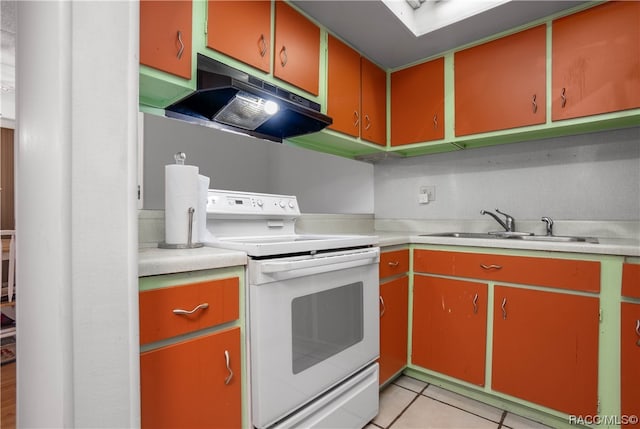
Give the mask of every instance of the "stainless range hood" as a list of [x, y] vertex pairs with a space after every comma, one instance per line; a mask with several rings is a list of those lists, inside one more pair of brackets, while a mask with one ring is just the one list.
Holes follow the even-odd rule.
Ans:
[[332, 119], [320, 112], [320, 105], [274, 85], [198, 53], [197, 62], [197, 90], [193, 93], [166, 108], [165, 112], [166, 116], [206, 125], [230, 130], [278, 142], [288, 138], [320, 131], [332, 123]]

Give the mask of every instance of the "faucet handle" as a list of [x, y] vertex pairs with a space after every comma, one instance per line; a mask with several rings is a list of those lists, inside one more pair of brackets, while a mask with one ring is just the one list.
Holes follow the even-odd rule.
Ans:
[[541, 221], [546, 223], [546, 235], [548, 236], [552, 236], [553, 234], [553, 226], [554, 222], [553, 221], [550, 217], [545, 216], [541, 218]]
[[515, 220], [512, 216], [508, 214], [503, 212], [496, 208], [496, 212], [504, 216], [505, 216], [506, 220], [507, 231], [511, 231], [511, 232], [515, 231]]

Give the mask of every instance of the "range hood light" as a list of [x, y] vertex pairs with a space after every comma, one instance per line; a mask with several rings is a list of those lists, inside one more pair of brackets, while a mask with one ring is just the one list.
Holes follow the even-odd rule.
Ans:
[[212, 118], [212, 119], [225, 124], [234, 126], [248, 130], [254, 130], [265, 122], [278, 111], [278, 107], [275, 102], [258, 97], [243, 91], [239, 91], [231, 101]]

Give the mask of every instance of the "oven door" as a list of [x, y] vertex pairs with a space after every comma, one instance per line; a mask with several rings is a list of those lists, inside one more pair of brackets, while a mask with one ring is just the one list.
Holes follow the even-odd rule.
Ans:
[[249, 303], [252, 409], [253, 425], [260, 428], [269, 426], [343, 381], [379, 357], [379, 293], [378, 274], [379, 248], [365, 249], [332, 253], [321, 256], [311, 256], [255, 261], [249, 261]]

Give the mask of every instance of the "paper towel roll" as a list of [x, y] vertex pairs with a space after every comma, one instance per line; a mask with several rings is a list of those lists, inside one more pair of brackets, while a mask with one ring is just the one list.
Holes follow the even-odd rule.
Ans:
[[[179, 245], [188, 244], [189, 222], [189, 207], [197, 211], [199, 197], [199, 182], [198, 177], [199, 170], [197, 166], [173, 164], [165, 166], [165, 242], [172, 245], [181, 244]], [[198, 242], [198, 228], [196, 220], [195, 212], [192, 222], [192, 243]]]
[[198, 175], [199, 185], [199, 195], [198, 206], [196, 210], [198, 230], [198, 241], [205, 243], [213, 241], [213, 237], [207, 228], [207, 218], [206, 209], [209, 185], [210, 185], [210, 178], [203, 175]]

